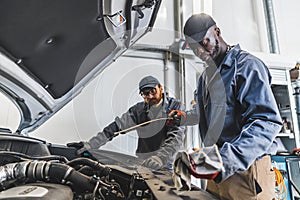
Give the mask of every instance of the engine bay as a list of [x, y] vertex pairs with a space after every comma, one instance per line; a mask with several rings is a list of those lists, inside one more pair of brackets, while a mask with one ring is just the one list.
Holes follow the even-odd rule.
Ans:
[[151, 171], [148, 169], [140, 166], [140, 161], [135, 157], [114, 152], [99, 150], [92, 152], [93, 156], [87, 157], [78, 157], [75, 149], [64, 146], [50, 144], [38, 139], [18, 135], [6, 134], [0, 134], [0, 199], [73, 199], [141, 199], [145, 200], [160, 199], [215, 199], [212, 195], [196, 187], [189, 191], [178, 191], [173, 185], [171, 171], [167, 170]]

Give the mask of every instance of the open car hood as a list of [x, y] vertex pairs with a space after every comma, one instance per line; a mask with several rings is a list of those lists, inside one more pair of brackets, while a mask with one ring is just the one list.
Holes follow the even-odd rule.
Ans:
[[59, 0], [29, 0], [25, 1], [9, 0], [1, 0], [0, 6], [0, 90], [16, 104], [21, 114], [21, 122], [16, 132], [26, 135], [42, 124], [76, 96], [80, 93], [83, 87], [141, 37], [152, 29], [161, 1], [161, 0]]

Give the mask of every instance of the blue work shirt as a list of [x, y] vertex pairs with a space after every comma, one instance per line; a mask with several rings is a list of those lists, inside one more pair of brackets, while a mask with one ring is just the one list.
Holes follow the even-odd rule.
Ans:
[[[280, 116], [276, 102], [271, 89], [271, 75], [266, 65], [259, 59], [245, 51], [241, 50], [240, 46], [236, 44], [227, 54], [220, 65], [216, 67], [207, 67], [199, 80], [196, 96], [197, 103], [199, 107], [192, 112], [187, 112], [188, 115], [195, 114], [195, 110], [197, 110], [200, 133], [205, 145], [208, 146], [217, 143], [225, 170], [222, 174], [222, 181], [235, 173], [247, 170], [255, 161], [268, 154], [275, 154], [277, 149], [277, 144], [275, 138], [281, 129], [282, 125], [282, 120]], [[187, 116], [187, 121], [186, 125], [192, 125], [188, 122], [191, 116]], [[195, 122], [195, 120], [190, 120], [190, 122]]]

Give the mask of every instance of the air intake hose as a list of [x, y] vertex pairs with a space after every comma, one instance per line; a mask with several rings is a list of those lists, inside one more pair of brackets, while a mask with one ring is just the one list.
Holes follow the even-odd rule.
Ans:
[[44, 181], [48, 182], [68, 184], [76, 191], [84, 192], [85, 191], [91, 191], [95, 188], [96, 182], [93, 178], [76, 171], [75, 169], [65, 164], [49, 162], [45, 161], [23, 161], [25, 162], [11, 163], [0, 167], [0, 185], [4, 184], [6, 181], [15, 180], [24, 180], [26, 179], [30, 181]]

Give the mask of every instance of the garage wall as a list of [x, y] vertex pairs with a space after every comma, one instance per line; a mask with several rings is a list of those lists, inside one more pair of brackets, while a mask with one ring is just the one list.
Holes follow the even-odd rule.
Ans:
[[151, 33], [146, 35], [137, 42], [137, 44], [150, 45], [155, 45], [159, 47], [165, 47], [170, 45], [174, 42], [175, 38], [174, 27], [174, 21], [173, 19], [175, 14], [174, 13], [174, 1], [170, 0], [163, 0], [158, 14], [155, 23], [155, 25]]
[[299, 19], [298, 15], [300, 6], [300, 1], [296, 0], [289, 0], [288, 2], [283, 0], [275, 0], [274, 3], [275, 17], [277, 24], [278, 35], [279, 41], [280, 54], [287, 56], [290, 56], [294, 58], [299, 61], [300, 59], [300, 42], [299, 31], [300, 33]]
[[258, 1], [254, 0], [245, 0], [241, 1], [235, 0], [230, 0], [225, 2], [220, 0], [214, 0], [212, 4], [213, 4], [213, 9], [212, 14], [214, 17], [221, 30], [221, 33], [226, 42], [230, 44], [235, 44], [239, 43], [243, 49], [244, 48], [250, 51], [267, 51], [268, 44], [266, 28], [265, 23], [263, 19], [263, 5], [261, 0]]

